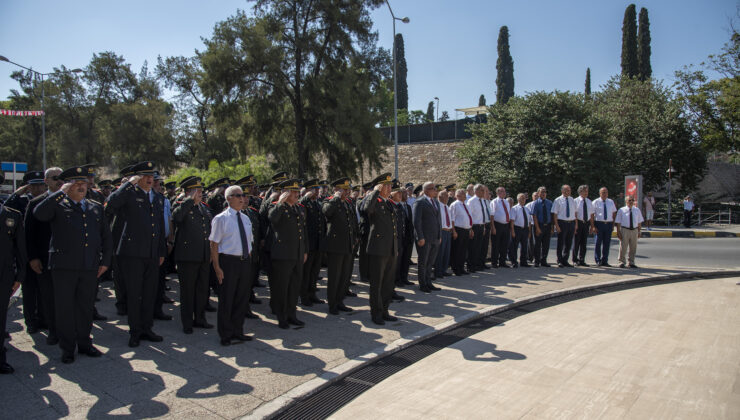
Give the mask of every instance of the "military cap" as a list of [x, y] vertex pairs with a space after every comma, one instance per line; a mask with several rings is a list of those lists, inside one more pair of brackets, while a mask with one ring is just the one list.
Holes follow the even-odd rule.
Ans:
[[262, 185], [258, 185], [258, 189], [261, 191], [266, 191], [270, 186], [270, 184], [260, 184]]
[[328, 180], [320, 180], [318, 183], [318, 185], [323, 187], [324, 186], [329, 186], [330, 184]]
[[413, 188], [414, 186], [415, 185], [411, 182], [409, 182], [405, 184], [405, 188]]
[[107, 180], [102, 180], [98, 182], [98, 186], [102, 188], [105, 187], [112, 187], [113, 185], [113, 184], [112, 180], [109, 180], [105, 179]]
[[280, 191], [282, 190], [281, 183], [282, 185], [282, 181], [277, 181], [279, 182], [274, 182], [270, 184], [270, 187], [272, 187], [273, 191]]
[[454, 192], [455, 190], [456, 184], [449, 184], [451, 185], [448, 185], [444, 188], [449, 192]]
[[345, 177], [337, 179], [331, 182], [331, 186], [335, 187], [336, 188], [346, 189], [350, 189], [351, 187], [349, 178]]
[[359, 185], [355, 185], [352, 187], [352, 191], [360, 192], [361, 186]]
[[44, 173], [41, 171], [30, 171], [32, 172], [27, 172], [23, 177], [23, 183], [28, 184], [43, 184], [44, 182]]
[[395, 192], [404, 190], [405, 188], [397, 179], [393, 179], [392, 182], [392, 192]]
[[120, 186], [122, 182], [122, 178], [120, 177], [111, 181], [111, 184], [116, 187]]
[[287, 180], [288, 179], [288, 175], [287, 172], [283, 171], [280, 171], [273, 175], [271, 179], [274, 181], [278, 182]]
[[208, 190], [212, 190], [224, 186], [222, 187], [227, 187], [231, 184], [228, 178], [222, 178], [213, 182], [205, 188]]
[[174, 188], [176, 188], [177, 185], [175, 181], [169, 181], [164, 184], [165, 188], [169, 189]]
[[155, 175], [154, 163], [150, 161], [144, 161], [133, 165], [130, 170], [135, 175]]
[[99, 165], [92, 163], [90, 164], [82, 165], [82, 168], [87, 171], [87, 176], [90, 177], [94, 177], [95, 175], [95, 168]]
[[180, 186], [183, 190], [197, 188], [202, 188], [203, 186], [201, 181], [203, 180], [200, 177], [190, 176], [180, 181]]
[[120, 172], [121, 177], [128, 177], [134, 175], [134, 173], [132, 169], [134, 165], [130, 165], [121, 169]]
[[156, 171], [153, 171], [153, 175], [155, 180], [162, 180], [163, 178], [162, 179], [160, 172], [158, 170], [154, 170]]
[[413, 191], [414, 194], [419, 194], [421, 191], [423, 187], [423, 185], [418, 185]]
[[363, 184], [362, 187], [365, 190], [369, 190], [373, 188], [373, 183], [371, 182], [370, 182]]
[[319, 188], [320, 184], [318, 179], [311, 179], [304, 182], [303, 185], [304, 188]]
[[373, 186], [380, 184], [391, 184], [392, 182], [391, 173], [385, 173], [378, 176], [371, 182]]
[[301, 187], [297, 179], [287, 179], [289, 180], [282, 181], [279, 186], [282, 190], [295, 191], [299, 191]]
[[59, 176], [60, 179], [66, 182], [69, 181], [83, 180], [87, 180], [88, 174], [88, 168], [81, 166], [76, 166], [67, 169], [62, 172]]
[[441, 184], [435, 184], [435, 188], [437, 191], [441, 191], [443, 187], [443, 185]]
[[243, 177], [241, 178], [235, 182], [236, 185], [245, 186], [250, 186], [250, 187], [256, 184], [255, 180], [254, 179], [254, 175], [250, 174]]

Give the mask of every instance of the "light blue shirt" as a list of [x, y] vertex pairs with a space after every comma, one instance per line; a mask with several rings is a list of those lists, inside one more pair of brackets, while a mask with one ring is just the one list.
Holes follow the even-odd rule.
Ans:
[[169, 237], [170, 233], [170, 229], [171, 209], [171, 204], [168, 198], [164, 198], [164, 217], [165, 237]]

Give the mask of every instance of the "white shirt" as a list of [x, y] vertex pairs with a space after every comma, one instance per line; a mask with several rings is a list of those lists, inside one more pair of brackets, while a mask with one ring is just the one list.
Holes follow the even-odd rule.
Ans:
[[469, 199], [467, 203], [468, 210], [469, 210], [473, 219], [473, 224], [482, 224], [490, 222], [490, 208], [489, 210], [485, 199], [474, 196]]
[[512, 216], [515, 226], [523, 228], [525, 227], [525, 216], [528, 224], [527, 226], [532, 226], [532, 221], [531, 214], [529, 210], [526, 206], [522, 206], [518, 204], [512, 208]]
[[471, 223], [472, 215], [465, 202], [457, 200], [450, 205], [450, 211], [451, 217], [455, 227], [463, 228], [468, 229], [472, 227]]
[[654, 197], [650, 197], [646, 196], [643, 201], [645, 208], [646, 211], [650, 211], [654, 210], [655, 205], [655, 201]]
[[583, 203], [586, 203], [587, 212], [585, 217], [588, 223], [592, 214], [594, 214], [592, 201], [587, 198], [583, 198], [580, 196], [576, 198], [575, 197], [574, 201], [576, 209], [576, 219], [583, 221], [584, 217], [583, 212]]
[[450, 209], [447, 205], [439, 201], [438, 202], [438, 206], [440, 214], [441, 224], [441, 229], [452, 229], [452, 217]]
[[574, 199], [570, 196], [566, 198], [562, 195], [554, 200], [551, 211], [552, 214], [556, 214], [559, 221], [571, 221], [575, 220], [575, 203]]
[[632, 212], [632, 216], [633, 220], [632, 224], [632, 228], [637, 228], [639, 224], [644, 221], [642, 214], [639, 208], [635, 207], [630, 207], [626, 206], [619, 209], [616, 216], [615, 223], [621, 225], [621, 227], [630, 228], [630, 209]]
[[413, 206], [417, 198], [412, 196], [408, 196], [410, 197], [407, 197], [406, 203], [413, 208]]
[[242, 222], [245, 232], [248, 245], [248, 250], [247, 254], [251, 253], [252, 247], [252, 226], [249, 217], [241, 212], [237, 212], [231, 208], [228, 208], [214, 217], [212, 221], [212, 230], [208, 240], [218, 243], [218, 249], [219, 253], [237, 256], [242, 256], [242, 247], [239, 228], [236, 214], [238, 214]]
[[693, 210], [694, 206], [694, 201], [684, 200], [683, 205], [684, 206], [684, 210], [690, 211]]
[[525, 204], [525, 206], [529, 212], [530, 216], [531, 215], [533, 211], [533, 207], [535, 203], [535, 201], [530, 201], [529, 203]]
[[607, 198], [605, 201], [607, 213], [606, 216], [606, 220], [604, 217], [604, 202], [601, 198], [597, 198], [592, 201], [594, 220], [596, 222], [613, 222], [614, 214], [617, 209], [615, 204], [612, 199]]
[[503, 199], [498, 197], [491, 201], [491, 214], [493, 214], [494, 220], [496, 222], [505, 224], [509, 222], [512, 217], [511, 212], [511, 208], [509, 204], [507, 199]]

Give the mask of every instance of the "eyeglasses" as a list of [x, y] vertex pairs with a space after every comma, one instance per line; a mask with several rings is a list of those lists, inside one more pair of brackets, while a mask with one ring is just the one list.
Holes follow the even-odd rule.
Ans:
[[245, 194], [234, 194], [230, 195], [230, 197], [242, 198], [246, 196]]
[[52, 175], [51, 180], [56, 181], [60, 180], [60, 177], [58, 176], [53, 176]]

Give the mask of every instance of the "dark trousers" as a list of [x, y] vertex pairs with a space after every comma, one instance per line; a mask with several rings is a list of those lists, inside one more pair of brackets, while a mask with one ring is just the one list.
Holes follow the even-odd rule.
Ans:
[[533, 263], [535, 256], [534, 257], [535, 242], [535, 230], [533, 226], [530, 227], [530, 232], [528, 236], [528, 260]]
[[208, 283], [210, 266], [210, 262], [200, 262], [178, 261], [176, 265], [180, 287], [180, 303], [181, 321], [184, 328], [192, 328], [194, 322], [202, 324], [206, 322], [205, 313], [205, 305], [208, 298]]
[[317, 281], [321, 266], [322, 255], [323, 253], [317, 250], [308, 251], [306, 262], [304, 263], [300, 293], [301, 300], [309, 300], [311, 297], [316, 295], [317, 287]]
[[4, 346], [5, 335], [6, 331], [7, 311], [15, 277], [11, 267], [7, 267], [9, 268], [0, 270], [0, 306], [0, 331], [0, 363], [6, 363], [6, 350]]
[[365, 235], [361, 238], [361, 242], [359, 250], [359, 276], [361, 281], [368, 282], [369, 280], [369, 272], [368, 259], [366, 251], [368, 239]]
[[408, 281], [408, 277], [410, 264], [414, 245], [413, 241], [406, 241], [400, 248], [401, 253], [398, 260], [397, 267], [397, 271], [396, 282], [400, 283]]
[[243, 334], [243, 324], [247, 309], [250, 288], [250, 279], [251, 263], [249, 258], [244, 259], [238, 256], [219, 254], [219, 264], [224, 274], [224, 278], [218, 289], [217, 331], [221, 339], [228, 339], [234, 336]]
[[159, 263], [159, 258], [143, 258], [118, 255], [119, 271], [124, 272], [125, 285], [127, 301], [128, 322], [131, 335], [137, 337], [142, 333], [151, 331], [153, 323], [154, 304], [158, 285]]
[[424, 246], [416, 245], [418, 260], [418, 279], [420, 287], [427, 287], [431, 285], [434, 278], [433, 267], [436, 260], [436, 256], [439, 248], [438, 239], [426, 239]]
[[509, 258], [512, 263], [517, 263], [517, 252], [520, 247], [521, 251], [519, 259], [519, 263], [523, 265], [527, 263], [528, 251], [528, 246], [529, 228], [514, 226], [514, 231], [515, 235], [512, 239], [510, 249]]
[[112, 258], [112, 262], [113, 274], [112, 272], [113, 279], [116, 302], [115, 304], [118, 310], [126, 312], [127, 300], [125, 289], [126, 281], [125, 283], [124, 274], [126, 272], [119, 267], [119, 258], [115, 254]]
[[458, 237], [452, 241], [451, 262], [453, 272], [457, 274], [461, 273], [465, 270], [464, 266], [470, 240], [469, 235], [470, 229], [455, 227], [455, 231]]
[[41, 273], [37, 275], [39, 290], [39, 299], [40, 307], [44, 322], [46, 323], [49, 329], [49, 336], [52, 337], [56, 336], [55, 305], [54, 301], [55, 299], [53, 283], [51, 272], [45, 269]]
[[574, 231], [575, 225], [574, 221], [566, 221], [558, 220], [558, 225], [560, 230], [557, 235], [557, 262], [563, 264], [567, 263], [573, 241]]
[[60, 348], [67, 353], [73, 353], [76, 348], [83, 351], [88, 349], [93, 345], [90, 335], [92, 328], [95, 297], [98, 282], [96, 270], [70, 270], [54, 269], [51, 274], [54, 285], [57, 335], [59, 339]]
[[452, 236], [452, 231], [447, 231], [441, 230], [441, 242], [439, 246], [435, 263], [434, 272], [436, 278], [442, 278], [450, 264], [450, 259]]
[[495, 230], [496, 228], [495, 243], [495, 247], [492, 252], [491, 260], [493, 264], [503, 265], [506, 264], [506, 259], [509, 248], [509, 238], [511, 237], [510, 224], [494, 222]]
[[[372, 318], [380, 318], [383, 314], [387, 313], [394, 289], [394, 277], [396, 256], [386, 256], [368, 255], [368, 265], [370, 288], [370, 308]], [[417, 265], [421, 268], [421, 259]]]
[[165, 258], [163, 264], [159, 266], [158, 274], [157, 289], [155, 297], [154, 309], [154, 313], [162, 313], [162, 307], [164, 302], [165, 294], [165, 290], [166, 276], [168, 273], [169, 260], [169, 256]]
[[353, 258], [352, 254], [327, 253], [327, 273], [328, 277], [327, 286], [327, 296], [328, 304], [330, 309], [335, 308], [343, 303], [347, 288], [351, 277]]
[[585, 258], [587, 247], [587, 243], [589, 232], [590, 224], [582, 221], [583, 220], [577, 220], [577, 230], [574, 241], [572, 259], [574, 263], [585, 263]]
[[276, 315], [279, 321], [285, 321], [296, 317], [296, 307], [298, 300], [303, 273], [303, 260], [301, 256], [301, 259], [283, 260], [272, 259], [272, 283], [270, 292], [271, 296], [271, 304]]
[[535, 259], [535, 263], [544, 264], [546, 263], [547, 258], [549, 251], [552, 228], [551, 223], [541, 224], [539, 226], [541, 231], [540, 235], [536, 235], [535, 240], [535, 246], [534, 251]]
[[[482, 246], [481, 252], [478, 263], [479, 265], [479, 269], [483, 269], [485, 266], [489, 250], [489, 240], [491, 243], [491, 251], [494, 252], [493, 250], [495, 247], [495, 238], [491, 234], [491, 227], [490, 223], [485, 223], [484, 226]], [[490, 260], [494, 260], [493, 254]]]
[[468, 270], [478, 270], [482, 268], [481, 264], [481, 260], [486, 258], [484, 254], [482, 256], [484, 243], [488, 241], [484, 236], [485, 229], [483, 224], [473, 225], [474, 236], [469, 243], [467, 258], [468, 266]]
[[683, 223], [686, 228], [689, 228], [691, 225], [691, 219], [692, 211], [686, 210], [684, 210], [684, 214]]
[[613, 223], [609, 222], [595, 221], [595, 227], [597, 231], [594, 254], [596, 264], [608, 263], [609, 252], [611, 240], [611, 236], [613, 231]]
[[29, 268], [27, 268], [27, 277], [21, 286], [23, 299], [22, 298], [24, 319], [27, 328], [42, 326], [45, 322], [42, 311], [38, 278], [36, 273]]

